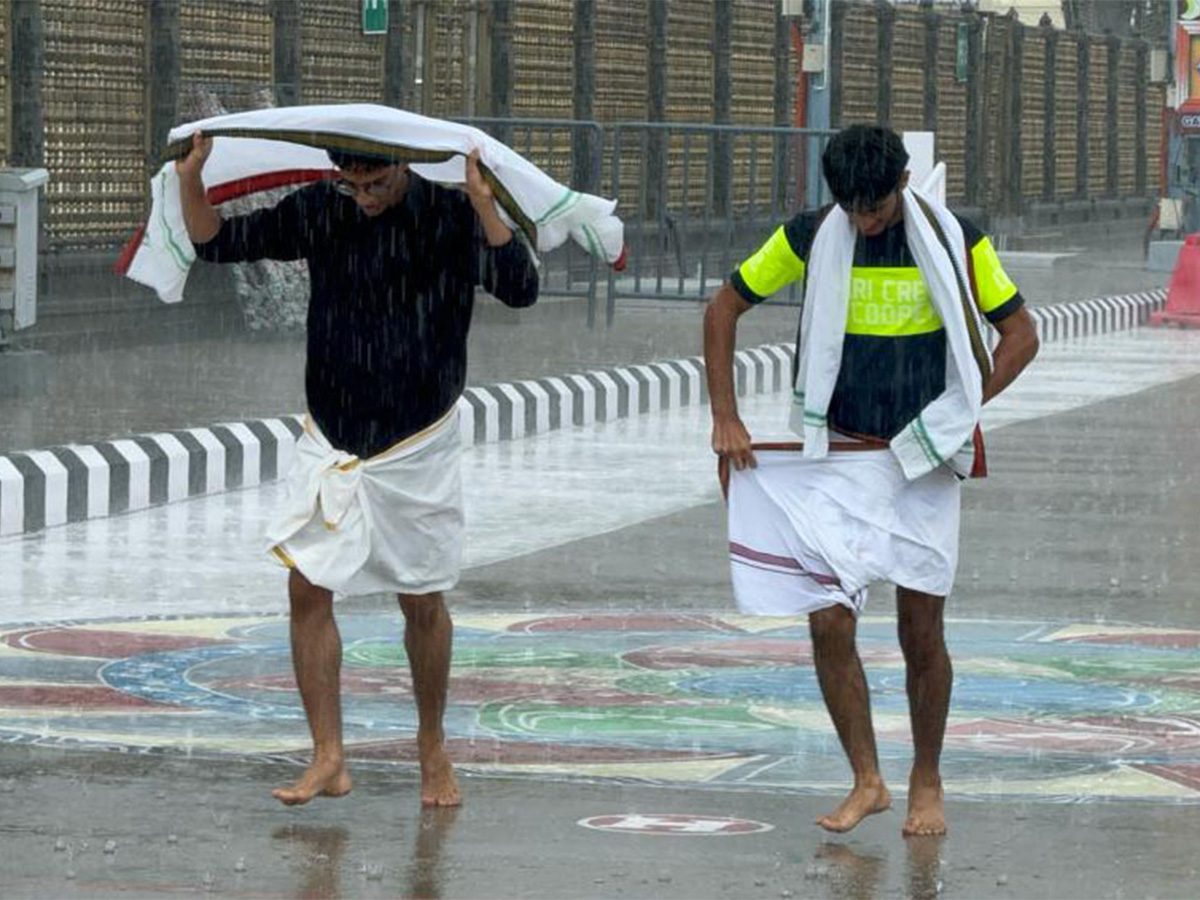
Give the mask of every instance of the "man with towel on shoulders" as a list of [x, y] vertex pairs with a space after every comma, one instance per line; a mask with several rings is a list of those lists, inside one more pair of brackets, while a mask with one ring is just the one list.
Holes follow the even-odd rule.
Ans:
[[[855, 645], [856, 623], [872, 581], [896, 584], [899, 638], [905, 660], [915, 756], [910, 778], [904, 835], [943, 834], [946, 829], [939, 761], [950, 700], [952, 671], [943, 636], [943, 609], [957, 566], [961, 478], [983, 474], [980, 407], [1010, 384], [1037, 354], [1036, 327], [988, 241], [975, 227], [909, 185], [908, 156], [900, 137], [888, 128], [856, 125], [837, 133], [823, 153], [823, 173], [836, 204], [794, 216], [733, 272], [706, 309], [704, 340], [713, 419], [712, 441], [728, 491], [731, 572], [739, 609], [751, 615], [809, 616], [814, 664], [825, 703], [854, 773], [853, 789], [835, 810], [816, 821], [829, 831], [847, 832], [868, 815], [889, 809], [890, 795], [880, 773], [864, 672]], [[738, 414], [732, 370], [738, 317], [797, 279], [805, 285], [789, 426], [804, 444], [756, 448]], [[1000, 332], [993, 354], [986, 352], [983, 316]]]
[[307, 322], [306, 393], [309, 413], [288, 481], [288, 501], [281, 517], [267, 529], [275, 557], [288, 567], [292, 650], [296, 678], [314, 742], [313, 762], [293, 786], [272, 792], [283, 804], [303, 804], [316, 795], [341, 796], [352, 790], [344, 756], [340, 695], [341, 638], [332, 611], [332, 594], [396, 593], [405, 619], [404, 637], [418, 717], [417, 741], [423, 806], [454, 806], [460, 802], [459, 787], [444, 745], [443, 722], [451, 657], [452, 625], [442, 594], [458, 581], [463, 533], [457, 402], [465, 386], [467, 336], [477, 284], [511, 307], [530, 307], [538, 297], [538, 278], [533, 257], [499, 215], [474, 151], [467, 159], [465, 188], [462, 192], [425, 180], [391, 158], [329, 150], [339, 177], [300, 188], [271, 208], [224, 220], [209, 202], [200, 175], [213, 143], [195, 131], [190, 153], [177, 163], [184, 222], [198, 256], [211, 262], [306, 259], [312, 286]]

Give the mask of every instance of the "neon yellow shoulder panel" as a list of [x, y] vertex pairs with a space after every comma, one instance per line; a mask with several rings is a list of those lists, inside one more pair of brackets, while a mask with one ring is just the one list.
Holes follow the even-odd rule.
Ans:
[[741, 264], [738, 271], [747, 287], [760, 297], [768, 297], [792, 282], [804, 278], [806, 263], [795, 254], [785, 234], [785, 229], [781, 225], [755, 253]]
[[982, 237], [971, 249], [971, 253], [980, 308], [985, 313], [995, 310], [1012, 298], [1017, 292], [1017, 288], [1004, 271], [998, 256], [987, 237]]

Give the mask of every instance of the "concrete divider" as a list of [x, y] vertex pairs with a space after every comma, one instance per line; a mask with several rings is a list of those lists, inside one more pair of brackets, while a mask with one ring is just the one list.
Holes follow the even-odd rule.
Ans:
[[[26, 534], [54, 526], [125, 513], [180, 500], [271, 482], [286, 472], [302, 428], [300, 415], [236, 422], [82, 445], [72, 445], [0, 455], [0, 536]], [[468, 388], [457, 403], [464, 446], [515, 440], [560, 429], [708, 402], [702, 358], [693, 357]], [[1059, 341], [1139, 327], [1165, 305], [1165, 290], [1030, 308], [1042, 342]], [[790, 383], [794, 348], [789, 344], [769, 344], [737, 352], [735, 359], [737, 392], [740, 396], [781, 391]]]

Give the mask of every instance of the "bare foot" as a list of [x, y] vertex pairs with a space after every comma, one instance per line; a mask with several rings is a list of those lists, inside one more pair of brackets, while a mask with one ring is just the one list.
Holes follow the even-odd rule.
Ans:
[[428, 738], [418, 735], [418, 751], [421, 773], [421, 804], [425, 807], [450, 807], [457, 806], [462, 802], [457, 780], [440, 735], [433, 738]]
[[890, 808], [891, 802], [890, 794], [881, 779], [855, 786], [833, 813], [819, 816], [816, 821], [818, 825], [832, 832], [843, 833], [851, 830], [863, 819], [869, 815], [882, 812]]
[[298, 805], [305, 804], [315, 796], [341, 797], [351, 792], [352, 782], [348, 772], [341, 761], [314, 761], [292, 788], [273, 789], [272, 795], [286, 805]]
[[935, 775], [931, 778], [914, 773], [910, 778], [908, 805], [908, 815], [902, 829], [903, 836], [944, 835], [946, 831], [944, 808], [944, 794], [940, 777]]

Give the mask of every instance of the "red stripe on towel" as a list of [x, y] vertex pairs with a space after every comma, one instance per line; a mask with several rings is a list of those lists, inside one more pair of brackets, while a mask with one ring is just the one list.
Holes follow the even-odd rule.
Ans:
[[215, 205], [253, 193], [294, 184], [302, 184], [336, 176], [336, 169], [294, 169], [275, 171], [227, 182], [208, 188], [206, 193], [209, 202]]

